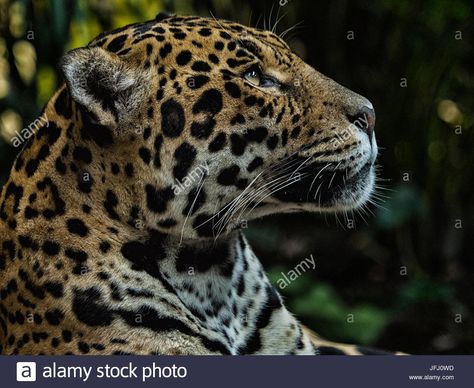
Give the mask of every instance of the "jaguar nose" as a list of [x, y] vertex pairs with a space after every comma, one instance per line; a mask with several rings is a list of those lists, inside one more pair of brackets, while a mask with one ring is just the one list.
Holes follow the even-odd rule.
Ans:
[[372, 141], [375, 124], [375, 118], [376, 118], [374, 110], [372, 107], [365, 105], [353, 113], [347, 113], [346, 116], [350, 123], [354, 125], [368, 135], [370, 141]]

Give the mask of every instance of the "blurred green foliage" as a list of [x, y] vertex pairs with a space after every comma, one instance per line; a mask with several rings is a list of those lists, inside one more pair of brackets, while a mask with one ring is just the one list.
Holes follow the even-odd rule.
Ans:
[[352, 227], [344, 217], [309, 215], [276, 216], [253, 223], [247, 233], [274, 282], [311, 253], [316, 257], [316, 270], [304, 273], [281, 292], [290, 308], [304, 323], [328, 339], [372, 345], [416, 353], [474, 353], [474, 260], [472, 238], [474, 234], [473, 174], [474, 158], [474, 56], [472, 52], [474, 20], [471, 0], [353, 0], [334, 0], [330, 2], [290, 0], [280, 7], [278, 1], [226, 0], [189, 1], [121, 0], [0, 0], [0, 186], [5, 181], [17, 150], [9, 145], [10, 136], [34, 119], [62, 79], [56, 67], [62, 54], [72, 48], [82, 46], [102, 31], [153, 18], [160, 11], [221, 17], [267, 28], [282, 16], [276, 31], [281, 32], [299, 23], [286, 37], [295, 51], [318, 70], [370, 99], [377, 111], [377, 140], [380, 147], [380, 185], [388, 189], [379, 189], [378, 205], [355, 215], [356, 227]]
[[[284, 289], [284, 294], [288, 298], [287, 302], [291, 311], [298, 316], [306, 316], [311, 317], [321, 325], [327, 326], [326, 336], [333, 340], [340, 339], [344, 341], [365, 345], [373, 343], [377, 338], [389, 319], [389, 312], [373, 305], [362, 302], [351, 306], [346, 305], [340, 298], [336, 290], [326, 283], [316, 283], [309, 277], [304, 277], [290, 283], [288, 287]], [[278, 280], [281, 276], [281, 272], [285, 271], [285, 267], [277, 267], [270, 271], [269, 275], [274, 284], [278, 284]]]

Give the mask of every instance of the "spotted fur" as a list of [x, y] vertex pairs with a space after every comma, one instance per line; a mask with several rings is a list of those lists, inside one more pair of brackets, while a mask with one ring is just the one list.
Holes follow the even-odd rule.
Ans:
[[[0, 212], [0, 345], [2, 354], [298, 354], [363, 353], [355, 347], [326, 343], [303, 328], [285, 307], [239, 228], [241, 222], [277, 212], [349, 210], [361, 205], [370, 195], [374, 181], [373, 165], [377, 151], [373, 132], [374, 114], [369, 101], [323, 76], [301, 60], [275, 34], [227, 21], [193, 17], [160, 17], [156, 20], [128, 26], [99, 36], [86, 47], [68, 52], [60, 63], [66, 81], [46, 105], [43, 115], [49, 119], [29, 140], [17, 158], [2, 193]], [[364, 117], [368, 125], [359, 125]]]

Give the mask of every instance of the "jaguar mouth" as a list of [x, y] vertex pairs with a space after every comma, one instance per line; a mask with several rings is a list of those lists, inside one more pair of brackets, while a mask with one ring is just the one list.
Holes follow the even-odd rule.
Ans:
[[331, 169], [329, 164], [314, 163], [304, 168], [288, 177], [288, 184], [283, 189], [275, 191], [272, 196], [279, 201], [285, 203], [304, 204], [308, 204], [314, 207], [318, 210], [349, 210], [354, 209], [364, 204], [370, 196], [374, 187], [375, 175], [373, 161], [368, 161], [355, 171], [354, 168], [335, 168]]

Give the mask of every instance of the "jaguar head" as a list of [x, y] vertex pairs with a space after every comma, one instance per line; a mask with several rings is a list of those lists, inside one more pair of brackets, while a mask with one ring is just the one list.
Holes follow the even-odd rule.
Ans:
[[276, 213], [300, 211], [339, 211], [355, 209], [368, 201], [374, 187], [374, 163], [378, 152], [374, 132], [375, 116], [372, 104], [366, 99], [323, 75], [302, 60], [276, 34], [227, 21], [194, 17], [170, 17], [157, 21], [133, 25], [100, 36], [87, 47], [66, 54], [62, 65], [71, 96], [82, 108], [84, 122], [99, 133], [104, 130], [114, 141], [109, 151], [112, 158], [123, 158], [134, 162], [133, 190], [149, 225], [186, 238], [213, 237], [239, 226], [241, 221]]

